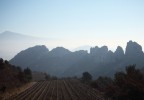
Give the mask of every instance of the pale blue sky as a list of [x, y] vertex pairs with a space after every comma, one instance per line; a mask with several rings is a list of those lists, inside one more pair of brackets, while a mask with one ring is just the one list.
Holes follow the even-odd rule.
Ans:
[[10, 31], [24, 34], [29, 35], [42, 37], [55, 38], [62, 39], [61, 43], [57, 45], [60, 45], [68, 47], [70, 46], [70, 44], [76, 47], [82, 45], [105, 45], [112, 46], [109, 48], [114, 48], [118, 45], [125, 46], [127, 41], [132, 40], [137, 42], [142, 45], [144, 44], [143, 37], [144, 39], [144, 0], [0, 0], [0, 32], [6, 31], [6, 30]]

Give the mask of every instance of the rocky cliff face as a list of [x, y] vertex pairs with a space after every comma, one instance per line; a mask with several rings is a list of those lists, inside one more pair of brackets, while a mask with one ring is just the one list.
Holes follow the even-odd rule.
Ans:
[[116, 61], [114, 53], [113, 53], [110, 49], [104, 57], [103, 62], [106, 63], [114, 63]]
[[115, 58], [117, 61], [121, 61], [124, 57], [124, 52], [122, 48], [123, 47], [118, 46], [115, 52], [114, 51], [115, 57]]
[[138, 44], [138, 43], [131, 41], [130, 41], [127, 43], [125, 55], [125, 60], [127, 64], [144, 64], [142, 63], [144, 60], [144, 53], [143, 53], [141, 45]]
[[141, 45], [138, 44], [138, 43], [131, 41], [130, 41], [127, 43], [125, 55], [131, 57], [133, 57], [143, 55], [143, 53]]
[[104, 59], [106, 55], [108, 52], [108, 47], [107, 46], [103, 46], [99, 48], [98, 46], [95, 47], [90, 49], [90, 54], [94, 59], [95, 62], [100, 63], [104, 62], [105, 59]]
[[87, 51], [82, 51], [84, 50], [73, 52], [69, 51], [69, 50], [62, 47], [57, 47], [50, 51], [44, 46], [36, 46], [22, 51], [15, 56], [10, 62], [11, 63], [15, 65], [24, 67], [28, 67], [28, 66], [32, 68], [32, 70], [46, 72], [52, 75], [62, 76], [66, 76], [81, 75], [84, 71], [88, 71], [92, 73], [94, 75], [98, 77], [100, 75], [106, 75], [113, 76], [111, 75], [120, 69], [122, 70], [126, 68], [124, 67], [127, 66], [131, 64], [135, 64], [138, 66], [143, 67], [144, 63], [144, 54], [142, 50], [142, 48], [138, 43], [131, 41], [130, 41], [127, 43], [125, 55], [123, 50], [122, 47], [118, 46], [115, 52], [112, 52], [110, 49], [108, 52], [108, 48], [107, 46], [99, 47], [96, 46], [96, 47], [90, 49], [90, 53], [87, 53]]

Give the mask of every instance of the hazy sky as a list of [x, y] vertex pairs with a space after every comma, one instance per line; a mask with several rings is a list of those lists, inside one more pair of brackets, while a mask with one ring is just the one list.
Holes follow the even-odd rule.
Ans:
[[133, 40], [137, 42], [142, 45], [144, 44], [144, 39], [143, 41], [144, 35], [144, 0], [0, 0], [0, 32], [6, 31], [6, 30], [10, 31], [24, 34], [29, 35], [42, 37], [55, 38], [61, 39], [63, 41], [58, 45], [69, 47], [71, 46], [90, 45], [94, 46], [99, 45], [99, 46], [103, 45], [107, 45], [111, 48], [115, 48], [118, 44], [124, 47], [129, 40]]

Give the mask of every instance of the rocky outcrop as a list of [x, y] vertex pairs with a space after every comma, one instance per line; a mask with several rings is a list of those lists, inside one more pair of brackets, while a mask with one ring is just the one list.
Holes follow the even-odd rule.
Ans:
[[106, 46], [102, 46], [100, 49], [97, 45], [96, 47], [90, 49], [90, 55], [94, 58], [95, 62], [100, 63], [104, 62], [104, 58], [108, 52], [108, 47]]
[[141, 45], [138, 44], [138, 43], [131, 41], [130, 41], [127, 43], [125, 55], [131, 57], [133, 57], [138, 56], [143, 54], [142, 48]]
[[90, 53], [87, 53], [87, 51], [82, 50], [74, 52], [69, 51], [69, 50], [62, 47], [58, 47], [53, 49], [50, 51], [44, 46], [36, 46], [22, 51], [15, 56], [10, 62], [11, 63], [18, 66], [26, 67], [30, 67], [35, 71], [39, 71], [46, 72], [52, 75], [62, 76], [60, 77], [66, 76], [81, 75], [84, 71], [88, 71], [92, 73], [93, 75], [97, 76], [105, 74], [110, 76], [120, 69], [122, 70], [127, 66], [131, 64], [137, 64], [137, 66], [139, 66], [143, 67], [144, 63], [144, 54], [142, 50], [142, 48], [138, 43], [131, 41], [130, 41], [127, 43], [125, 55], [123, 50], [122, 47], [118, 46], [115, 52], [112, 52], [110, 49], [108, 52], [108, 47], [106, 46], [99, 47], [97, 46], [93, 48], [90, 49]]
[[118, 46], [115, 52], [114, 53], [116, 61], [122, 61], [122, 60], [124, 57], [124, 52], [122, 48], [123, 47]]
[[128, 64], [134, 64], [141, 65], [141, 67], [144, 61], [144, 53], [143, 53], [141, 45], [138, 44], [138, 43], [131, 41], [130, 40], [127, 44], [126, 48], [125, 57], [125, 62]]

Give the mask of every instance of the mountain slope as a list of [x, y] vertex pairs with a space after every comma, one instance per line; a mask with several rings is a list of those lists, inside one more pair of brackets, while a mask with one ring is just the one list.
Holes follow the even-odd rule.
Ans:
[[30, 66], [30, 68], [32, 64], [36, 62], [34, 61], [38, 61], [36, 60], [41, 59], [41, 57], [48, 53], [49, 51], [43, 44], [42, 46], [38, 46], [32, 47], [22, 51], [19, 53], [14, 57], [16, 59], [12, 59], [10, 62], [13, 64], [17, 64], [15, 65], [20, 66], [22, 65], [24, 67]]
[[137, 64], [140, 68], [143, 67], [144, 63], [144, 54], [141, 47], [138, 43], [130, 41], [127, 43], [126, 52], [125, 54], [124, 51], [119, 45], [117, 48], [115, 52], [110, 51], [107, 46], [97, 47], [97, 46], [93, 48], [90, 49], [90, 53], [87, 53], [87, 51], [82, 50], [74, 52], [72, 52], [62, 47], [58, 47], [53, 49], [54, 50], [48, 51], [48, 49], [44, 46], [38, 46], [27, 49], [21, 52], [10, 61], [13, 64], [25, 67], [29, 66], [32, 70], [47, 72], [52, 75], [56, 75], [60, 77], [65, 76], [79, 76], [85, 71], [86, 71], [90, 72], [93, 76], [97, 77], [101, 75], [112, 76], [117, 71], [124, 70], [126, 65], [133, 64]]

